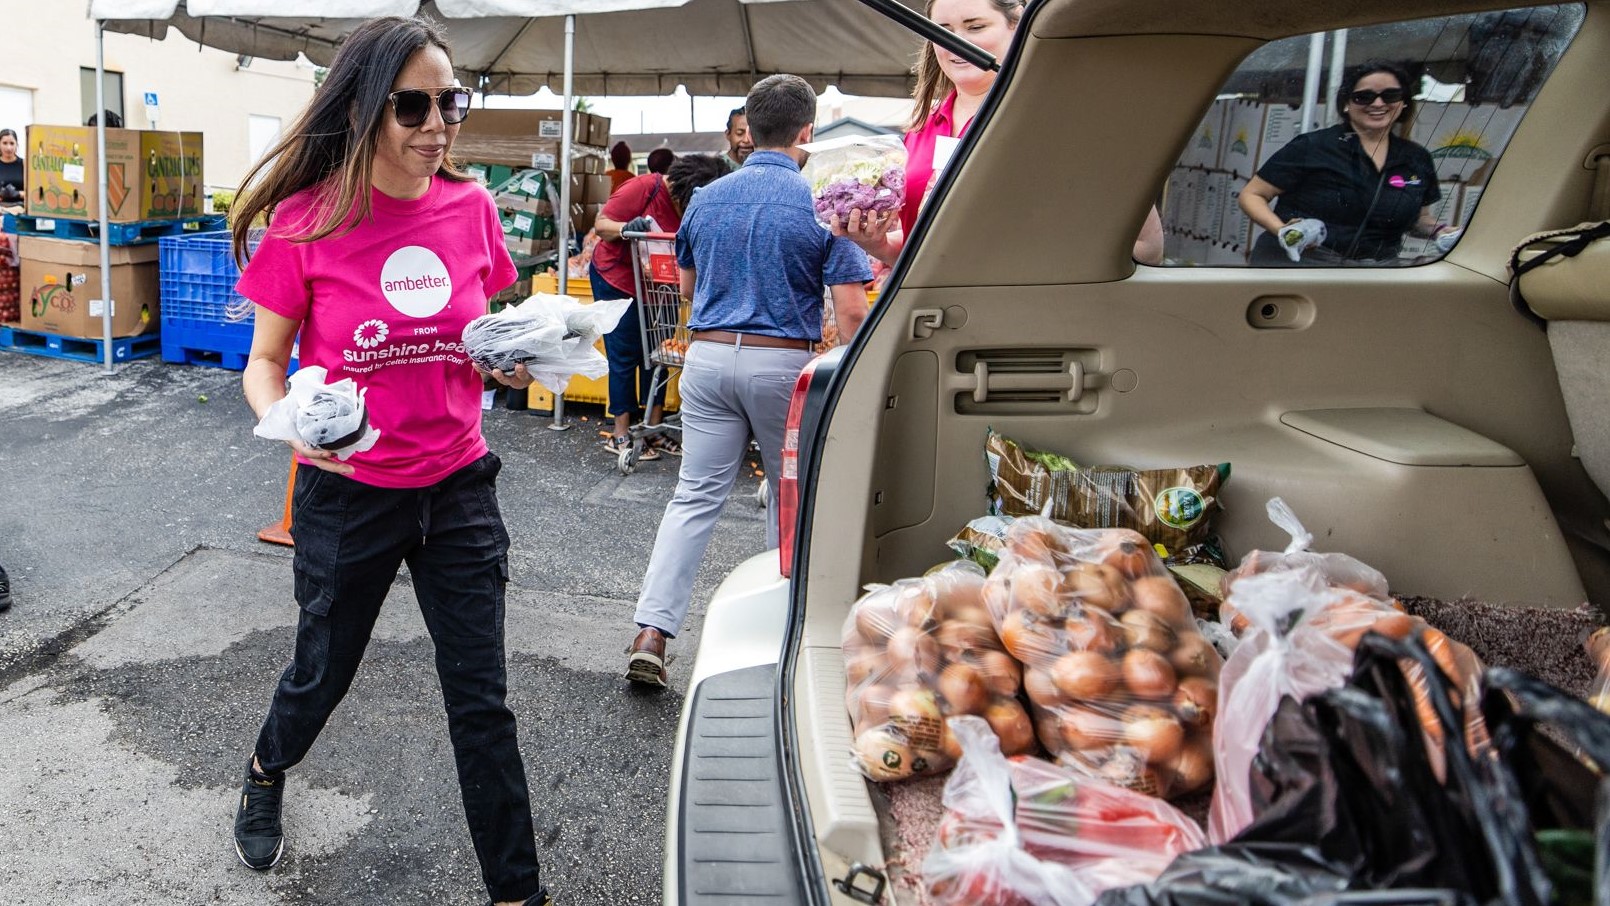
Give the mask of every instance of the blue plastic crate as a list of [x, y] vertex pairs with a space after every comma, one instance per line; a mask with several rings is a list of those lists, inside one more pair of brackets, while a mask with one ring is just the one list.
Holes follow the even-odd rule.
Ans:
[[233, 341], [235, 345], [249, 341], [253, 325], [253, 305], [233, 289], [240, 273], [233, 259], [231, 235], [226, 231], [192, 236], [165, 237], [160, 241], [159, 262], [161, 313], [164, 330], [173, 327]]

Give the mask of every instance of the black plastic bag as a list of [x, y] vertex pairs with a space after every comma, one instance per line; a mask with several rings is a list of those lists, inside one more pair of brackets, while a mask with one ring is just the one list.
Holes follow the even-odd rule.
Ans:
[[[1541, 906], [1548, 903], [1610, 905], [1605, 867], [1610, 864], [1610, 793], [1601, 766], [1610, 764], [1610, 720], [1578, 699], [1515, 671], [1494, 668], [1484, 676], [1483, 709], [1495, 742], [1488, 754], [1475, 760], [1463, 743], [1463, 718], [1450, 697], [1447, 682], [1422, 644], [1368, 635], [1360, 646], [1349, 685], [1299, 703], [1287, 698], [1267, 727], [1250, 778], [1257, 818], [1234, 841], [1180, 857], [1151, 885], [1107, 892], [1098, 902], [1110, 906], [1216, 906], [1231, 903], [1319, 906], [1323, 904], [1493, 904]], [[1405, 660], [1421, 664], [1430, 683], [1430, 702], [1446, 734], [1446, 779], [1439, 783], [1428, 760], [1412, 690], [1402, 671]], [[1589, 765], [1538, 729], [1546, 723], [1576, 746]]]

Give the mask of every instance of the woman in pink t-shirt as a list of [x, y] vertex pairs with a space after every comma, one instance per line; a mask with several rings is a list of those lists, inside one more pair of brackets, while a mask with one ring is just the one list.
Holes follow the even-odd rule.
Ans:
[[[881, 263], [894, 264], [925, 200], [927, 191], [992, 89], [997, 73], [979, 68], [927, 41], [915, 66], [914, 110], [904, 139], [907, 153], [905, 199], [897, 220], [891, 213], [862, 218], [861, 211], [852, 211], [848, 223], [834, 225], [835, 233], [848, 236]], [[1022, 0], [927, 0], [926, 13], [933, 22], [1002, 60], [1008, 50], [1025, 6]], [[1163, 237], [1159, 214], [1153, 207], [1134, 246], [1135, 260], [1153, 265], [1162, 261]]]
[[[497, 506], [495, 479], [501, 466], [480, 433], [482, 379], [464, 352], [462, 328], [488, 309], [488, 298], [516, 280], [492, 198], [452, 162], [452, 144], [470, 108], [472, 91], [456, 86], [447, 47], [437, 26], [419, 18], [384, 18], [365, 22], [346, 39], [306, 111], [248, 176], [233, 219], [236, 257], [246, 256], [249, 226], [260, 213], [272, 217], [236, 288], [256, 305], [254, 335], [242, 385], [259, 419], [282, 396], [294, 342], [302, 366], [323, 366], [331, 383], [348, 377], [364, 390], [370, 425], [381, 433], [375, 445], [344, 460], [301, 442], [289, 442], [300, 463], [293, 492], [294, 590], [300, 609], [293, 660], [281, 677], [247, 766], [235, 823], [236, 854], [250, 868], [266, 871], [284, 854], [281, 808], [286, 771], [301, 761], [352, 682], [384, 599], [404, 562], [432, 638], [465, 812], [485, 886], [496, 904], [544, 905], [530, 803], [514, 716], [505, 703], [504, 619], [508, 537]], [[373, 789], [379, 808], [400, 814], [417, 803], [394, 798], [405, 787], [385, 778]], [[521, 365], [513, 375], [492, 375], [512, 387], [531, 382]]]

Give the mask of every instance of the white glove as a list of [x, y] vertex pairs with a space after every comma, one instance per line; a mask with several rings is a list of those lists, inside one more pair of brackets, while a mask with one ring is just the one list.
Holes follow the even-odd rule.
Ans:
[[1293, 264], [1299, 262], [1303, 251], [1323, 243], [1327, 236], [1327, 229], [1324, 223], [1318, 219], [1306, 218], [1287, 225], [1281, 228], [1277, 235], [1277, 239]]
[[1457, 243], [1462, 236], [1463, 228], [1451, 228], [1442, 231], [1434, 237], [1433, 242], [1437, 249], [1444, 254], [1448, 253]]

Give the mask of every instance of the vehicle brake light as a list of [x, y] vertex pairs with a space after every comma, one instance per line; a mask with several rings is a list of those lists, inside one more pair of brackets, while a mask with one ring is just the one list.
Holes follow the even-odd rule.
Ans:
[[808, 363], [796, 380], [787, 415], [782, 448], [781, 467], [778, 483], [779, 565], [781, 576], [791, 577], [799, 511], [799, 468], [800, 434], [808, 391], [819, 357]]

